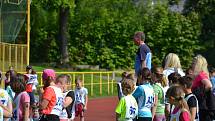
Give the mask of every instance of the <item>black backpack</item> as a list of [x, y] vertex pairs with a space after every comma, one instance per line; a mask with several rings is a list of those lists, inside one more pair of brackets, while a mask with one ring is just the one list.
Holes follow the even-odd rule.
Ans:
[[212, 90], [210, 90], [206, 91], [204, 87], [202, 86], [197, 88], [193, 90], [192, 89], [193, 95], [194, 93], [197, 98], [199, 103], [199, 109], [206, 110], [209, 114], [212, 119], [215, 119], [215, 95], [214, 95]]

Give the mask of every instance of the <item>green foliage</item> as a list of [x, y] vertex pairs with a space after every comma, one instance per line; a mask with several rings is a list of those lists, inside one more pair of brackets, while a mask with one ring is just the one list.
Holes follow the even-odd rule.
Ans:
[[215, 18], [215, 0], [197, 0], [191, 1], [193, 0], [187, 0], [185, 6], [183, 13], [185, 15], [189, 15], [189, 14], [194, 12], [200, 17], [200, 21], [202, 26], [201, 27], [201, 33], [199, 37], [199, 39], [202, 45], [204, 45], [205, 48], [204, 53], [202, 51], [199, 53], [203, 53], [206, 56], [209, 62], [209, 64], [213, 64], [213, 66], [215, 66], [214, 59], [215, 59], [213, 55], [214, 51], [215, 43], [215, 22], [214, 24]]
[[[188, 66], [194, 53], [201, 48], [199, 44], [198, 38], [200, 34], [200, 28], [199, 17], [194, 11], [185, 16], [178, 13], [173, 12], [169, 10], [166, 4], [157, 4], [152, 7], [149, 1], [147, 5], [144, 3], [140, 3], [137, 5], [129, 0], [84, 0], [76, 2], [75, 8], [70, 10], [73, 14], [69, 20], [69, 31], [70, 39], [68, 40], [69, 46], [69, 54], [71, 64], [82, 64], [99, 65], [103, 68], [113, 69], [120, 68], [133, 68], [135, 53], [138, 47], [133, 44], [132, 37], [136, 31], [144, 31], [146, 34], [146, 42], [151, 48], [153, 55], [153, 63], [157, 64], [161, 64], [165, 55], [171, 52], [178, 53], [184, 66]], [[44, 2], [54, 2], [54, 0], [48, 1], [44, 0], [39, 4], [33, 5], [33, 8], [38, 14], [32, 16], [33, 21], [32, 28], [34, 45], [33, 46], [35, 50], [32, 50], [33, 56], [32, 58], [40, 58], [37, 53], [41, 53], [44, 59], [43, 61], [55, 61], [59, 60], [59, 55], [57, 36], [57, 11], [56, 7], [59, 3], [53, 3], [52, 11], [49, 11], [43, 8]], [[47, 42], [52, 44], [51, 46], [47, 46]], [[43, 47], [44, 49], [39, 49], [39, 47]]]

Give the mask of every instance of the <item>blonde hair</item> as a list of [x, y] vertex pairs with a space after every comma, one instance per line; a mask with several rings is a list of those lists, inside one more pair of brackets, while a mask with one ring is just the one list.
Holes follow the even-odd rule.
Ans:
[[177, 54], [173, 53], [169, 53], [166, 57], [165, 60], [165, 64], [164, 69], [166, 69], [172, 67], [177, 68], [181, 68], [180, 60]]
[[204, 72], [209, 76], [209, 72], [207, 67], [208, 65], [207, 60], [201, 55], [197, 55], [197, 56], [193, 58], [193, 60], [192, 64], [194, 65], [193, 68], [193, 72], [195, 76], [199, 74], [199, 73], [203, 71]]

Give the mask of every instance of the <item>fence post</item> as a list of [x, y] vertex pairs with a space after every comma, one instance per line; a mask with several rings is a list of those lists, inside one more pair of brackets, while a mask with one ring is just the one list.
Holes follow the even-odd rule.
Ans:
[[11, 45], [7, 45], [9, 46], [9, 53], [8, 57], [9, 57], [8, 59], [9, 63], [8, 61], [8, 66], [12, 66], [11, 63]]
[[24, 57], [23, 52], [23, 46], [21, 46], [21, 66], [20, 70], [22, 70], [24, 68], [23, 63], [24, 63], [23, 60]]
[[93, 96], [93, 73], [91, 73], [91, 96]]
[[17, 50], [18, 52], [17, 48], [17, 44], [15, 47], [15, 65], [13, 65], [15, 69], [18, 69], [18, 65], [17, 67], [18, 64], [18, 62], [17, 59], [18, 57]]
[[84, 77], [84, 73], [82, 74], [83, 86], [85, 85]]
[[102, 95], [102, 73], [100, 71], [100, 95]]
[[3, 47], [1, 48], [3, 49], [2, 52], [2, 71], [6, 71], [5, 68], [4, 64], [5, 66], [5, 44], [2, 44]]
[[113, 70], [112, 77], [113, 75], [112, 80], [112, 91], [111, 89], [113, 95], [113, 80], [115, 80], [115, 72]]
[[75, 88], [75, 72], [73, 75], [73, 81], [72, 86], [73, 84], [73, 91]]
[[109, 96], [110, 92], [109, 80], [110, 82], [109, 77], [109, 71], [108, 74], [108, 79], [107, 77], [108, 85], [108, 94]]

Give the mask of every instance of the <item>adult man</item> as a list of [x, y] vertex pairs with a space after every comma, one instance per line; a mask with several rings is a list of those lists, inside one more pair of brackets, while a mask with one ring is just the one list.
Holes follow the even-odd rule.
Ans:
[[152, 55], [149, 47], [144, 43], [145, 39], [145, 34], [142, 32], [136, 32], [133, 38], [133, 40], [135, 44], [135, 45], [139, 46], [139, 47], [136, 53], [135, 62], [135, 75], [137, 76], [140, 72], [142, 69], [142, 68], [146, 67], [150, 69], [151, 69], [151, 57]]

